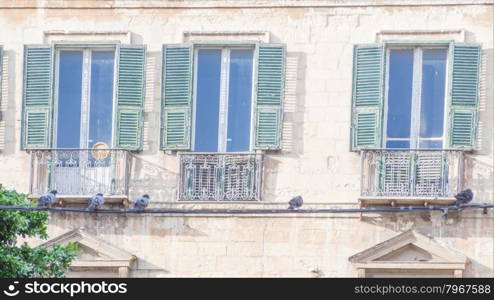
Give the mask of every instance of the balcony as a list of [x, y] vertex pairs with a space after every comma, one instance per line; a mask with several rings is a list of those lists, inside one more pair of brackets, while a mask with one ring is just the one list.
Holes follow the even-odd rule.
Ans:
[[384, 204], [392, 202], [407, 204], [450, 204], [455, 202], [454, 195], [462, 189], [464, 152], [456, 150], [427, 150], [379, 149], [377, 150], [362, 150], [361, 155], [361, 195], [360, 200], [361, 204]]
[[260, 200], [261, 183], [263, 163], [263, 158], [262, 154], [243, 153], [187, 153], [180, 155], [180, 169], [178, 199], [182, 201], [253, 201]]
[[41, 149], [39, 150], [30, 150], [31, 160], [30, 189], [30, 198], [36, 198], [50, 190], [58, 190], [57, 198], [70, 202], [86, 202], [89, 197], [97, 193], [103, 193], [105, 197], [105, 203], [121, 202], [128, 199], [129, 179], [131, 161], [131, 156], [128, 151], [119, 149]]

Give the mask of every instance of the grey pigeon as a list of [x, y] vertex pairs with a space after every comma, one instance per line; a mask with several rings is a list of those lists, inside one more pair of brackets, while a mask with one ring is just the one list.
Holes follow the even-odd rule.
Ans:
[[471, 189], [467, 189], [460, 192], [457, 195], [453, 196], [457, 199], [456, 204], [457, 206], [466, 204], [473, 200], [473, 193]]
[[296, 196], [289, 201], [289, 205], [288, 209], [292, 209], [299, 208], [302, 206], [303, 202], [303, 198], [300, 196]]
[[441, 216], [443, 217], [447, 217], [448, 215], [448, 208], [444, 208], [442, 209], [441, 210]]
[[51, 190], [46, 194], [41, 196], [38, 200], [38, 206], [42, 207], [43, 206], [50, 206], [54, 203], [55, 203], [57, 191], [55, 190]]
[[145, 194], [135, 200], [134, 205], [134, 209], [137, 210], [143, 210], [148, 206], [150, 198], [148, 194]]
[[87, 206], [87, 210], [93, 210], [97, 209], [103, 205], [104, 203], [104, 198], [102, 193], [99, 193], [90, 198], [88, 208]]

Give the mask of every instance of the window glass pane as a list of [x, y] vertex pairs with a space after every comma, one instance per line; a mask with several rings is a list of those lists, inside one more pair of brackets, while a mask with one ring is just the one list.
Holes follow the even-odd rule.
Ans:
[[114, 69], [114, 51], [93, 51], [91, 59], [90, 103], [89, 126], [89, 134], [88, 147], [91, 148], [95, 143], [102, 142], [106, 143], [111, 148], [113, 106], [113, 91]]
[[443, 133], [444, 109], [445, 85], [446, 60], [447, 54], [447, 49], [425, 49], [423, 53], [422, 80], [421, 101], [420, 130], [420, 137], [442, 137]]
[[419, 144], [419, 148], [424, 149], [441, 149], [442, 147], [442, 141], [438, 140], [421, 140]]
[[386, 144], [386, 148], [392, 148], [409, 149], [410, 147], [410, 142], [408, 141], [403, 141], [399, 140], [401, 141], [387, 141]]
[[232, 50], [230, 55], [229, 86], [228, 113], [227, 144], [227, 152], [244, 151], [248, 151], [250, 147], [250, 133], [251, 111], [252, 87], [252, 72], [253, 50]]
[[197, 68], [197, 81], [195, 121], [195, 151], [202, 152], [218, 152], [218, 147], [219, 107], [220, 101], [220, 85], [221, 63], [221, 49], [198, 49]]
[[390, 50], [389, 67], [388, 99], [387, 130], [387, 136], [391, 138], [410, 138], [411, 114], [412, 94], [413, 72], [413, 50], [407, 50]]
[[58, 103], [57, 134], [57, 148], [80, 148], [81, 107], [82, 66], [83, 60], [83, 51], [59, 51], [59, 60]]

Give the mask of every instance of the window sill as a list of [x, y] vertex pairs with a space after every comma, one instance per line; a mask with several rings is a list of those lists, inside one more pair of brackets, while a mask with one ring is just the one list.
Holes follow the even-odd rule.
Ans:
[[[57, 201], [56, 206], [60, 206], [61, 201], [62, 206], [69, 205], [75, 205], [79, 206], [79, 205], [83, 204], [87, 205], [88, 201], [94, 195], [57, 195], [56, 199]], [[108, 196], [104, 196], [105, 204], [119, 205], [128, 206], [128, 195], [110, 195]], [[31, 201], [37, 201], [41, 195], [29, 195], [28, 198]]]
[[432, 205], [451, 205], [457, 202], [454, 197], [433, 197], [417, 196], [411, 197], [389, 196], [362, 196], [358, 199], [360, 207], [379, 205], [388, 205], [392, 206], [394, 205], [398, 206], [403, 205], [425, 206]]

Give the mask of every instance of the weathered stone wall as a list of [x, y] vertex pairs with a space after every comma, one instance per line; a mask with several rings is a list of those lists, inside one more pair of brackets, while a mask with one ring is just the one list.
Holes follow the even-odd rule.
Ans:
[[220, 276], [256, 277], [260, 276], [307, 277], [319, 276], [310, 270], [317, 268], [321, 270], [320, 277], [356, 277], [357, 272], [347, 258], [357, 253], [395, 236], [400, 232], [412, 229], [432, 238], [441, 245], [465, 254], [471, 260], [464, 275], [468, 277], [493, 276], [493, 244], [492, 240], [494, 224], [492, 214], [483, 215], [481, 211], [462, 211], [460, 217], [443, 218], [438, 211], [433, 213], [379, 214], [365, 215], [361, 221], [356, 214], [306, 215], [289, 216], [285, 215], [169, 215], [134, 214], [122, 215], [98, 214], [97, 218], [85, 213], [52, 214], [50, 222], [50, 236], [54, 237], [74, 228], [84, 227], [86, 232], [136, 255], [137, 263], [130, 275], [135, 277]]
[[[263, 181], [262, 202], [257, 204], [234, 204], [235, 207], [284, 207], [290, 197], [302, 194], [309, 208], [335, 205], [356, 206], [360, 187], [360, 157], [349, 151], [349, 142], [352, 76], [352, 56], [354, 44], [378, 42], [387, 38], [434, 40], [452, 39], [459, 42], [479, 43], [482, 47], [480, 115], [477, 149], [466, 161], [466, 184], [475, 191], [475, 201], [492, 203], [493, 195], [493, 17], [493, 6], [486, 1], [415, 1], [413, 5], [398, 1], [351, 1], [344, 6], [338, 1], [282, 1], [272, 1], [271, 6], [264, 1], [193, 1], [182, 3], [170, 1], [74, 1], [61, 3], [56, 1], [12, 1], [0, 0], [0, 43], [4, 49], [0, 128], [0, 184], [24, 192], [28, 191], [30, 163], [29, 155], [20, 150], [23, 69], [23, 45], [44, 43], [61, 40], [115, 40], [147, 45], [144, 150], [136, 154], [131, 181], [131, 197], [146, 191], [151, 194], [154, 207], [199, 207], [176, 203], [176, 190], [179, 167], [177, 154], [159, 151], [160, 110], [161, 46], [165, 44], [205, 38], [201, 33], [217, 32], [218, 39], [237, 39], [241, 37], [287, 44], [287, 73], [282, 152], [266, 154]], [[83, 225], [95, 235], [138, 255], [138, 269], [133, 276], [312, 276], [308, 269], [315, 264], [321, 268], [325, 276], [356, 276], [348, 260], [348, 256], [393, 236], [399, 231], [414, 228], [469, 256], [473, 262], [466, 276], [493, 276], [492, 211], [486, 217], [479, 212], [468, 212], [448, 225], [436, 212], [431, 220], [416, 214], [358, 220], [356, 215], [296, 216], [198, 216], [138, 215], [124, 216], [100, 215], [95, 219], [86, 214], [52, 215], [49, 232], [54, 236]], [[219, 203], [207, 207], [230, 208], [233, 204]], [[225, 31], [241, 33], [239, 35], [221, 34]], [[392, 33], [386, 30], [418, 31]], [[36, 9], [36, 5], [47, 5], [47, 9]]]

